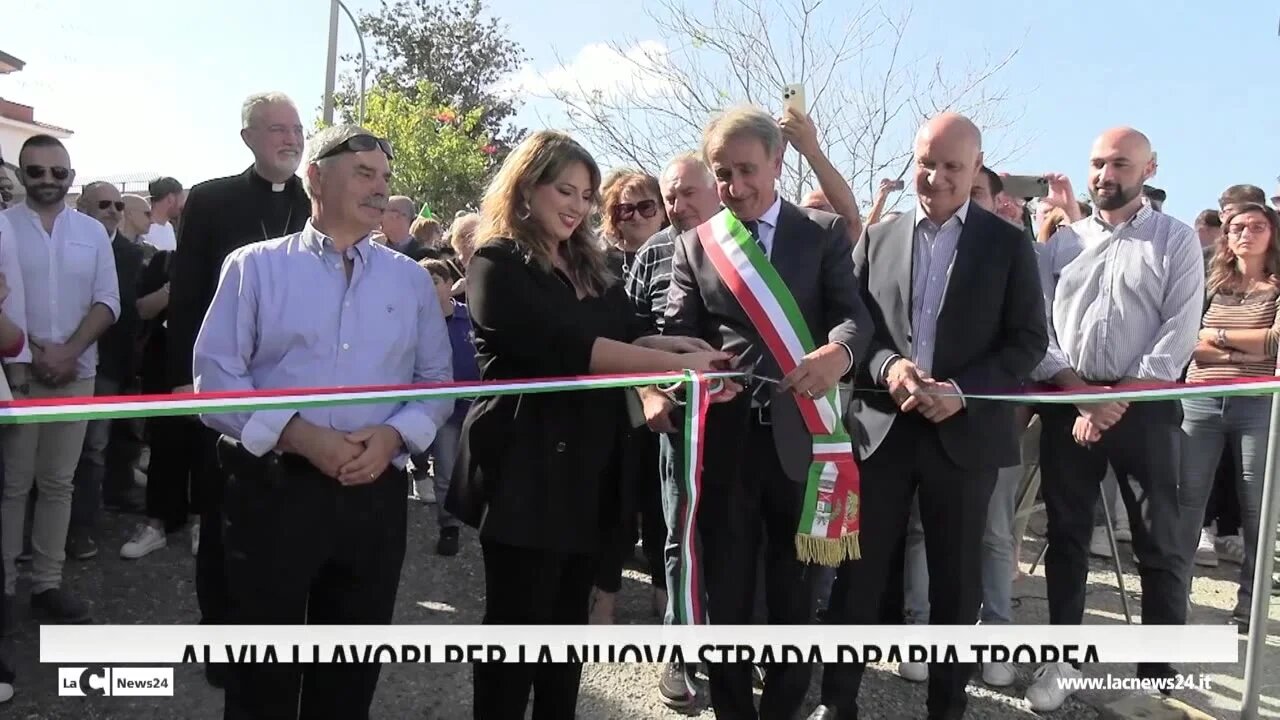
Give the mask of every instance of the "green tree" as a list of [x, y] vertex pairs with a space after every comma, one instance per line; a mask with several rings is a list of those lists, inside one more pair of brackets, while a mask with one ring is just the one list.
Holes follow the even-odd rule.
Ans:
[[[365, 129], [391, 142], [394, 152], [392, 193], [413, 197], [420, 204], [425, 203], [446, 222], [457, 211], [477, 206], [494, 161], [497, 149], [482, 126], [484, 113], [480, 107], [461, 112], [439, 99], [433, 85], [421, 80], [408, 93], [392, 83], [379, 83], [366, 94]], [[353, 105], [350, 98], [342, 98], [336, 109], [340, 117], [352, 122], [358, 111], [358, 98]]]
[[[520, 68], [526, 58], [522, 47], [509, 38], [507, 26], [496, 18], [486, 16], [482, 0], [384, 0], [376, 13], [361, 13], [359, 25], [371, 46], [368, 66], [377, 83], [396, 88], [413, 101], [422, 81], [434, 88], [434, 98], [468, 118], [477, 111], [475, 131], [494, 144], [500, 159], [525, 133], [509, 122], [517, 110], [516, 98], [493, 91], [501, 81]], [[347, 105], [356, 106], [358, 79], [352, 73], [344, 79], [342, 92]], [[356, 58], [347, 57], [348, 64]]]

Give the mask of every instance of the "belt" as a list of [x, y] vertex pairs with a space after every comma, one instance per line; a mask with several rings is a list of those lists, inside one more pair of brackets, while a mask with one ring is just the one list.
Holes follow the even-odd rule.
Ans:
[[771, 404], [767, 404], [760, 406], [753, 406], [750, 410], [752, 420], [757, 424], [763, 426], [772, 426], [772, 421]]

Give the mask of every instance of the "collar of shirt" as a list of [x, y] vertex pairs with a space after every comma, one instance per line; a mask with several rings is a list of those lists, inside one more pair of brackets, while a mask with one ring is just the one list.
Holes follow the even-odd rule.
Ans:
[[[967, 216], [970, 206], [970, 200], [966, 200], [948, 220], [938, 227], [944, 226], [953, 219], [957, 220], [963, 226], [967, 220]], [[917, 203], [915, 219], [915, 227], [918, 228], [921, 223], [928, 220], [927, 214], [921, 205]]]
[[1115, 226], [1111, 225], [1103, 219], [1096, 209], [1094, 213], [1087, 220], [1105, 231], [1114, 233], [1121, 228], [1140, 228], [1155, 215], [1155, 211], [1144, 201], [1132, 218]]
[[[300, 241], [303, 247], [321, 257], [327, 252], [337, 253], [333, 239], [313, 227], [312, 223], [309, 219], [301, 234]], [[347, 252], [346, 256], [354, 259], [358, 257], [367, 265], [369, 261], [371, 252], [371, 239], [372, 233], [368, 233]]]
[[767, 255], [771, 257], [774, 237], [780, 213], [782, 200], [781, 195], [775, 193], [775, 200], [767, 210], [757, 219], [759, 239], [765, 250]]
[[[43, 229], [41, 217], [25, 201], [15, 206], [19, 212], [24, 213], [30, 221], [34, 222], [37, 227]], [[59, 220], [61, 220], [67, 213], [74, 212], [70, 206], [64, 206], [55, 217], [54, 226], [56, 227]]]

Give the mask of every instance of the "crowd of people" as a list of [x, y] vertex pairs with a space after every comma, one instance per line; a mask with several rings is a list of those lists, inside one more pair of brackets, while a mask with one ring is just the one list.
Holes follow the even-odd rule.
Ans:
[[[90, 623], [93, 609], [62, 582], [65, 559], [93, 559], [103, 508], [145, 514], [119, 556], [139, 561], [180, 535], [194, 554], [202, 624], [390, 624], [406, 548], [409, 498], [436, 504], [439, 557], [458, 554], [461, 524], [477, 528], [485, 568], [485, 624], [611, 624], [625, 560], [642, 540], [655, 613], [668, 623], [749, 624], [1011, 623], [1020, 531], [1014, 508], [1030, 467], [1039, 467], [1048, 527], [1045, 567], [1052, 623], [1082, 623], [1089, 555], [1111, 553], [1097, 542], [1100, 494], [1119, 512], [1118, 535], [1132, 546], [1141, 579], [1143, 624], [1186, 624], [1193, 567], [1228, 560], [1241, 565], [1236, 620], [1248, 624], [1252, 583], [1261, 516], [1261, 486], [1269, 432], [1266, 398], [1242, 397], [1028, 406], [979, 398], [1042, 384], [1068, 390], [1273, 376], [1280, 342], [1280, 218], [1259, 187], [1234, 184], [1190, 226], [1162, 212], [1152, 142], [1132, 127], [1103, 131], [1087, 155], [1089, 204], [1078, 200], [1065, 174], [1045, 174], [1045, 198], [1011, 197], [999, 172], [984, 166], [981, 129], [954, 112], [930, 118], [915, 136], [911, 207], [885, 211], [906, 182], [884, 180], [866, 219], [844, 175], [824, 154], [814, 122], [793, 109], [778, 119], [750, 106], [730, 109], [707, 124], [700, 149], [674, 157], [658, 177], [627, 167], [605, 174], [585, 147], [561, 132], [533, 132], [504, 160], [474, 211], [443, 224], [413, 198], [390, 195], [396, 149], [357, 125], [330, 126], [309, 138], [289, 97], [262, 92], [243, 103], [241, 136], [254, 161], [244, 172], [184, 188], [175, 178], [157, 178], [145, 199], [95, 181], [68, 206], [76, 172], [65, 146], [48, 135], [28, 139], [16, 160], [24, 196], [0, 213], [0, 345], [7, 390], [17, 399], [240, 391], [751, 368], [716, 392], [707, 417], [701, 503], [695, 519], [679, 477], [684, 404], [679, 391], [649, 388], [218, 413], [192, 418], [43, 423], [3, 429], [3, 616], [14, 617], [19, 563], [29, 563], [29, 608], [44, 623]], [[225, 718], [367, 718], [379, 677], [378, 665], [207, 665], [206, 679], [225, 692]], [[806, 507], [816, 437], [804, 414], [833, 396], [860, 474], [858, 554], [833, 571], [798, 559], [795, 536]], [[813, 668], [804, 664], [706, 666], [669, 664], [655, 681], [663, 703], [681, 710], [709, 701], [722, 720], [800, 717]], [[475, 665], [474, 718], [535, 718], [574, 718], [580, 665]], [[1006, 687], [1018, 679], [1012, 664], [901, 664], [901, 676], [928, 684], [928, 717], [962, 718], [971, 679]], [[827, 665], [812, 720], [857, 718], [861, 665]], [[1036, 711], [1060, 708], [1080, 667], [1052, 662], [1035, 670], [1025, 696]], [[788, 146], [812, 167], [819, 186], [796, 206], [777, 189]], [[667, 592], [691, 576], [703, 594], [692, 615]], [[1139, 677], [1172, 677], [1173, 667], [1140, 664]], [[0, 663], [0, 702], [12, 695], [13, 674]], [[1023, 451], [1026, 434], [1038, 433], [1038, 458]], [[792, 332], [802, 350], [770, 340]]]

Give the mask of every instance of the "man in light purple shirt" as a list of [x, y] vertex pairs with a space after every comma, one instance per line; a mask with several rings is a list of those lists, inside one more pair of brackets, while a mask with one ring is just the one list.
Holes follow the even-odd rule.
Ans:
[[[392, 147], [355, 125], [324, 129], [311, 139], [304, 183], [313, 206], [311, 219], [301, 233], [246, 246], [228, 255], [211, 305], [194, 346], [193, 376], [197, 393], [444, 382], [452, 380], [450, 341], [430, 276], [408, 258], [369, 239], [386, 206]], [[426, 451], [454, 407], [451, 400], [205, 414], [204, 423], [224, 434], [217, 456], [227, 476], [224, 516], [227, 574], [234, 622], [241, 624], [390, 624], [406, 545], [407, 487], [402, 469], [409, 454]], [[239, 665], [226, 687], [226, 718], [291, 717], [367, 717], [379, 673], [379, 665], [317, 665], [303, 670], [285, 665]]]
[[[27, 193], [26, 202], [4, 211], [16, 247], [24, 291], [26, 323], [31, 357], [19, 356], [5, 371], [15, 399], [89, 397], [94, 395], [98, 337], [115, 322], [120, 310], [118, 283], [111, 242], [101, 222], [67, 207], [64, 199], [75, 178], [68, 152], [59, 140], [46, 134], [27, 139], [19, 154], [20, 176]], [[38, 489], [32, 528], [32, 608], [40, 617], [56, 623], [89, 623], [90, 607], [61, 588], [74, 476], [87, 425], [87, 421], [18, 425], [3, 432], [5, 479], [0, 513], [4, 513], [2, 543], [6, 596], [15, 595], [16, 559], [22, 550], [27, 500], [33, 485]]]

